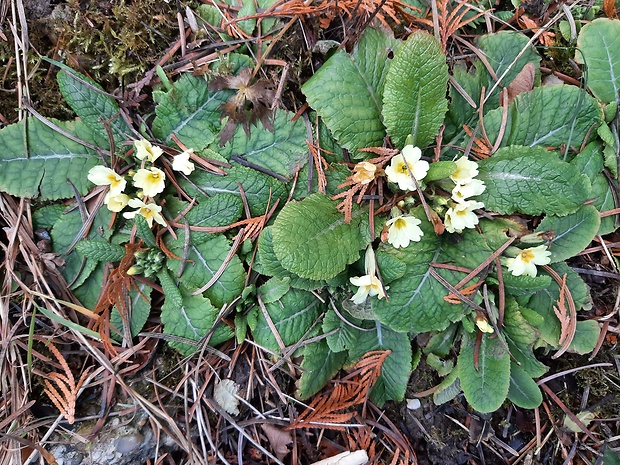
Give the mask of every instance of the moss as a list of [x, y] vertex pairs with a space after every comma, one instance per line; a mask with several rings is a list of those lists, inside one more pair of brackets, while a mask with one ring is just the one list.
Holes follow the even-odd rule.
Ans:
[[115, 2], [97, 2], [69, 0], [61, 17], [53, 22], [54, 33], [58, 39], [58, 45], [67, 55], [71, 55], [92, 78], [111, 91], [120, 84], [138, 81], [144, 72], [152, 67], [164, 55], [164, 51], [179, 37], [176, 6], [174, 2], [167, 3], [160, 0], [122, 0]]

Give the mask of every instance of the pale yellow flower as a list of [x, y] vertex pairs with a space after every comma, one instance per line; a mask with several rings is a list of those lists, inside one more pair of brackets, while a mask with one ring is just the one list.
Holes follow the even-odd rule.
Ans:
[[396, 248], [407, 247], [411, 241], [419, 242], [424, 234], [420, 227], [421, 221], [413, 216], [398, 216], [391, 219], [385, 225], [389, 227], [388, 234], [388, 242]]
[[161, 214], [162, 207], [153, 203], [145, 203], [139, 199], [134, 198], [134, 199], [129, 200], [128, 205], [132, 208], [136, 208], [137, 210], [129, 212], [125, 212], [123, 216], [128, 219], [132, 219], [138, 214], [144, 217], [151, 228], [154, 220], [158, 223], [165, 226], [166, 224], [165, 220]]
[[358, 286], [359, 288], [355, 295], [351, 299], [355, 304], [360, 305], [365, 302], [368, 296], [373, 296], [377, 295], [379, 299], [385, 297], [385, 294], [378, 278], [373, 275], [365, 275], [360, 277], [351, 277], [350, 281], [354, 286]]
[[162, 192], [165, 187], [165, 173], [161, 170], [152, 166], [150, 169], [141, 168], [133, 175], [134, 186], [142, 189], [145, 196], [152, 197]]
[[476, 179], [472, 179], [468, 182], [463, 184], [457, 184], [452, 191], [452, 199], [457, 202], [461, 203], [470, 197], [476, 196], [481, 194], [485, 191], [486, 187], [483, 181]]
[[110, 211], [115, 212], [119, 212], [125, 208], [130, 200], [129, 196], [123, 193], [115, 195], [111, 195], [111, 192], [108, 192], [104, 198], [104, 202]]
[[541, 245], [536, 247], [524, 249], [514, 258], [507, 258], [504, 263], [508, 266], [508, 270], [515, 276], [526, 275], [532, 277], [536, 277], [537, 273], [536, 265], [546, 265], [550, 263], [550, 253], [545, 245]]
[[352, 179], [355, 183], [362, 184], [368, 184], [375, 179], [377, 167], [373, 164], [365, 161], [356, 164], [354, 168], [354, 173]]
[[473, 210], [483, 208], [484, 203], [470, 200], [464, 202], [455, 204], [455, 205], [447, 210], [444, 220], [444, 223], [447, 231], [451, 233], [457, 232], [461, 233], [464, 228], [473, 228], [478, 224], [479, 220]]
[[422, 154], [420, 149], [411, 145], [407, 145], [402, 150], [400, 154], [392, 158], [390, 165], [384, 170], [387, 176], [389, 181], [398, 184], [399, 189], [412, 191], [415, 190], [415, 183], [411, 177], [411, 173], [417, 181], [421, 181], [426, 175], [429, 169], [429, 163], [421, 159]]
[[478, 328], [481, 332], [488, 333], [493, 333], [494, 329], [492, 325], [490, 324], [486, 318], [479, 316], [477, 316], [475, 321]]
[[173, 157], [173, 161], [172, 166], [173, 170], [181, 172], [186, 175], [190, 175], [194, 171], [195, 167], [193, 163], [190, 160], [190, 156], [193, 152], [193, 149], [189, 149]]
[[110, 186], [109, 194], [113, 196], [122, 193], [126, 186], [126, 180], [121, 176], [111, 169], [101, 165], [97, 165], [90, 169], [87, 176], [88, 180], [97, 185], [106, 185]]
[[465, 184], [471, 181], [478, 173], [478, 163], [468, 160], [464, 155], [455, 162], [457, 167], [457, 171], [450, 176], [451, 180], [456, 184]]
[[148, 140], [142, 139], [134, 142], [135, 150], [135, 157], [142, 161], [146, 161], [152, 163], [156, 160], [163, 154], [163, 150], [157, 146], [153, 146]]

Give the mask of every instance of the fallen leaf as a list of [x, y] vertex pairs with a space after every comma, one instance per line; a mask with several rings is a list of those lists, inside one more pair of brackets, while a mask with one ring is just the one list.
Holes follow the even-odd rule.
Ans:
[[262, 424], [261, 427], [265, 433], [270, 443], [270, 446], [280, 461], [290, 452], [288, 445], [293, 443], [292, 437], [290, 432], [282, 430], [270, 424]]

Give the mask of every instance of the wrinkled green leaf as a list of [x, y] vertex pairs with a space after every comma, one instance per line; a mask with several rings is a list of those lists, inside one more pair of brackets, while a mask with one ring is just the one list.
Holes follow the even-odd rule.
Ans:
[[483, 333], [477, 359], [477, 369], [474, 363], [475, 337], [465, 332], [457, 364], [461, 386], [467, 401], [474, 409], [482, 413], [489, 413], [498, 409], [504, 401], [508, 393], [510, 382], [510, 356], [497, 337], [491, 338], [489, 334]]
[[539, 147], [525, 147], [515, 146], [498, 150], [492, 157], [480, 161], [478, 178], [486, 183], [486, 191], [477, 198], [485, 204], [486, 209], [504, 214], [519, 212], [532, 215], [544, 213], [556, 215], [564, 215], [575, 212], [590, 196], [590, 183], [587, 176], [581, 174], [575, 166], [560, 160], [553, 154]]
[[386, 77], [383, 99], [383, 115], [387, 131], [396, 146], [403, 147], [408, 136], [413, 135], [412, 145], [422, 147], [431, 144], [438, 133], [448, 107], [446, 96], [448, 73], [445, 55], [438, 41], [427, 32], [415, 31], [396, 52]]
[[[54, 253], [60, 254], [65, 261], [65, 266], [60, 268], [60, 270], [65, 279], [72, 289], [76, 288], [86, 281], [97, 265], [98, 260], [92, 259], [88, 259], [81, 253], [77, 250], [72, 250], [68, 255], [66, 252], [68, 248], [73, 242], [78, 235], [83, 225], [83, 220], [77, 209], [61, 216], [52, 229], [51, 233], [52, 243], [52, 249]], [[111, 217], [111, 213], [106, 207], [99, 209], [88, 234], [87, 239], [91, 241], [107, 241], [110, 237], [112, 231], [108, 229]], [[99, 233], [103, 230], [103, 236]]]
[[272, 236], [273, 227], [269, 226], [263, 230], [259, 238], [258, 245], [258, 251], [254, 265], [255, 270], [264, 275], [277, 277], [281, 279], [289, 279], [290, 287], [311, 291], [324, 286], [324, 281], [314, 280], [299, 277], [285, 269], [277, 258], [273, 248], [273, 234]]
[[290, 181], [298, 170], [308, 162], [308, 148], [306, 144], [307, 135], [306, 127], [302, 118], [292, 121], [294, 114], [283, 110], [277, 110], [273, 123], [273, 132], [263, 129], [254, 129], [249, 139], [242, 126], [238, 126], [232, 140], [219, 150], [220, 154], [228, 159], [241, 159], [243, 163], [270, 171], [280, 176], [281, 180]]
[[119, 245], [111, 244], [102, 240], [81, 240], [76, 246], [76, 250], [87, 258], [93, 259], [94, 261], [110, 262], [120, 261], [125, 255], [125, 248]]
[[516, 406], [527, 409], [533, 409], [539, 406], [542, 402], [542, 393], [536, 383], [520, 366], [513, 362], [510, 364], [510, 384], [508, 394], [508, 399], [513, 402]]
[[357, 360], [368, 352], [378, 350], [391, 350], [392, 352], [385, 360], [381, 368], [381, 374], [372, 389], [371, 394], [371, 400], [381, 407], [387, 401], [393, 400], [398, 402], [403, 400], [412, 366], [412, 356], [411, 343], [407, 334], [393, 331], [377, 322], [373, 328], [368, 324], [370, 331], [359, 331], [359, 335], [355, 346], [350, 349], [349, 356], [351, 360]]
[[[531, 63], [535, 64], [535, 72], [539, 73], [539, 63], [541, 58], [529, 42], [529, 37], [517, 31], [501, 31], [497, 33], [480, 36], [477, 43], [480, 50], [485, 56], [488, 62], [498, 78], [502, 78], [498, 86], [491, 90], [497, 82], [488, 71], [483, 63], [477, 60], [475, 66], [480, 69], [486, 76], [486, 80], [483, 84], [487, 90], [485, 107], [492, 109], [499, 105], [499, 97], [501, 89], [508, 86], [523, 69], [526, 64]], [[477, 104], [480, 99], [480, 92], [472, 98]]]
[[[150, 297], [153, 289], [144, 283], [140, 282], [136, 284], [140, 292], [133, 288], [129, 291], [129, 296], [131, 308], [131, 314], [130, 325], [131, 337], [134, 337], [141, 331], [150, 315], [151, 307]], [[124, 328], [123, 321], [115, 305], [110, 315], [110, 323], [122, 333]]]
[[152, 125], [153, 135], [169, 144], [172, 140], [172, 134], [176, 135], [186, 146], [198, 151], [213, 143], [221, 128], [220, 120], [221, 114], [218, 109], [233, 93], [229, 90], [210, 92], [207, 88], [207, 83], [204, 78], [185, 73], [180, 78], [168, 92], [157, 92], [154, 96], [158, 104], [155, 110], [157, 115]]
[[[592, 126], [598, 127], [602, 120], [602, 112], [597, 102], [582, 89], [574, 86], [546, 86], [537, 88], [529, 92], [519, 94], [509, 106], [506, 127], [499, 147], [506, 147], [515, 145], [549, 147], [558, 147], [563, 144], [580, 146], [591, 132]], [[484, 119], [485, 130], [490, 142], [494, 144], [499, 134], [504, 108], [498, 108], [487, 113]], [[574, 111], [566, 111], [567, 107]]]
[[[43, 200], [56, 200], [74, 197], [75, 194], [69, 183], [73, 184], [79, 194], [84, 195], [93, 186], [87, 178], [89, 169], [102, 162], [95, 152], [68, 138], [34, 118], [29, 118], [19, 123], [12, 124], [0, 130], [0, 191], [19, 197], [36, 198]], [[92, 142], [92, 134], [85, 124], [79, 121], [65, 122], [49, 120], [54, 124], [67, 133], [75, 135], [88, 142]]]
[[[212, 330], [219, 314], [219, 310], [213, 306], [209, 300], [201, 295], [191, 296], [188, 291], [181, 287], [182, 305], [178, 306], [166, 297], [161, 309], [161, 319], [164, 326], [164, 333], [198, 341]], [[219, 325], [210, 337], [209, 344], [214, 346], [233, 337], [234, 333], [227, 325]], [[197, 350], [196, 346], [173, 340], [169, 341], [170, 346], [187, 355], [191, 354]]]
[[[305, 291], [292, 289], [279, 300], [265, 305], [266, 310], [286, 347], [296, 344], [314, 324], [324, 309], [324, 304], [313, 294]], [[280, 353], [280, 347], [262, 311], [259, 311], [257, 324], [252, 329], [253, 338], [259, 345], [271, 351]]]
[[[591, 195], [595, 199], [593, 203], [597, 210], [602, 213], [616, 208], [615, 202], [614, 193], [618, 189], [618, 185], [617, 181], [610, 181], [604, 174], [598, 174], [592, 182], [592, 191]], [[605, 235], [615, 231], [617, 228], [618, 215], [612, 215], [600, 219], [599, 235]]]
[[226, 226], [238, 221], [241, 217], [243, 209], [243, 204], [240, 197], [232, 194], [219, 194], [208, 198], [201, 197], [199, 204], [196, 205], [187, 213], [186, 218], [189, 224], [193, 226], [206, 227], [215, 227]]
[[336, 209], [336, 202], [321, 194], [314, 194], [301, 201], [288, 203], [279, 214], [273, 226], [273, 247], [277, 258], [284, 268], [304, 278], [315, 279], [329, 279], [343, 271], [347, 265], [359, 259], [361, 249], [367, 245], [360, 231], [361, 216], [365, 213], [361, 210], [355, 210], [353, 219], [350, 224], [345, 223], [343, 213]]
[[579, 33], [575, 55], [575, 62], [580, 63], [585, 63], [587, 72], [585, 75], [587, 79], [586, 84], [594, 95], [605, 103], [620, 102], [620, 23], [617, 19], [599, 18], [584, 26]]
[[351, 151], [355, 158], [357, 149], [382, 145], [385, 134], [381, 116], [384, 82], [390, 62], [388, 55], [399, 48], [400, 42], [389, 35], [379, 30], [367, 28], [350, 55], [340, 48], [303, 86], [302, 90], [312, 108], [316, 110], [341, 146]]
[[569, 351], [583, 355], [593, 351], [600, 336], [600, 328], [598, 322], [594, 320], [577, 321], [575, 336], [569, 347]]
[[533, 378], [542, 376], [547, 370], [546, 366], [537, 360], [533, 352], [533, 348], [538, 338], [538, 333], [530, 323], [525, 319], [516, 303], [510, 298], [506, 303], [504, 326], [502, 334], [506, 341], [510, 350], [511, 355], [520, 366], [529, 376]]
[[[210, 281], [218, 271], [226, 259], [231, 249], [231, 242], [222, 235], [209, 235], [205, 233], [194, 233], [187, 249], [187, 254], [182, 273], [179, 278], [186, 288], [193, 292], [202, 287]], [[214, 284], [204, 292], [214, 306], [220, 307], [231, 302], [240, 295], [245, 286], [246, 273], [240, 259], [237, 255], [233, 255], [224, 271]], [[184, 256], [184, 235], [180, 235], [178, 240], [171, 240], [168, 245], [171, 252], [178, 256]], [[182, 264], [181, 260], [167, 259], [167, 267], [177, 277]]]
[[108, 150], [110, 146], [106, 125], [112, 134], [117, 148], [124, 141], [132, 137], [132, 131], [121, 115], [119, 106], [113, 98], [105, 93], [102, 87], [87, 77], [69, 68], [65, 68], [58, 73], [57, 78], [60, 90], [66, 102], [75, 112], [83, 123], [89, 127], [93, 135], [93, 141], [97, 146]]
[[290, 278], [286, 277], [281, 279], [280, 278], [272, 277], [262, 285], [258, 289], [258, 294], [262, 299], [264, 303], [271, 303], [276, 301], [283, 297], [290, 289]]
[[305, 347], [303, 360], [301, 364], [302, 373], [298, 383], [297, 397], [303, 400], [308, 398], [315, 394], [342, 368], [346, 361], [347, 356], [346, 352], [333, 352], [327, 344], [326, 340], [321, 340]]
[[202, 171], [194, 171], [191, 176], [191, 182], [184, 179], [179, 179], [180, 186], [192, 197], [215, 196], [219, 194], [231, 194], [241, 198], [239, 187], [240, 182], [244, 192], [252, 215], [256, 217], [265, 214], [268, 206], [273, 206], [277, 199], [285, 199], [288, 192], [284, 183], [272, 177], [249, 168], [241, 166], [233, 166], [226, 169], [227, 176], [220, 176]]
[[600, 224], [600, 219], [598, 210], [593, 205], [584, 205], [574, 213], [562, 217], [552, 216], [545, 217], [536, 230], [536, 232], [553, 231], [555, 236], [549, 249], [551, 253], [551, 263], [565, 260], [576, 255], [587, 247], [598, 232]]

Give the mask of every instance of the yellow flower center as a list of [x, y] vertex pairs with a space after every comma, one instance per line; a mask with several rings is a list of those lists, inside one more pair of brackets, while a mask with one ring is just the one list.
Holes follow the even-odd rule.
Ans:
[[401, 230], [399, 229], [404, 229], [408, 226], [407, 225], [406, 221], [403, 218], [399, 218], [394, 221], [393, 225], [396, 229]]
[[406, 163], [400, 163], [397, 168], [397, 171], [404, 174], [408, 174], [408, 170], [407, 165]]
[[520, 253], [520, 257], [523, 262], [528, 263], [535, 258], [535, 254], [531, 251], [529, 250], [525, 250]]

